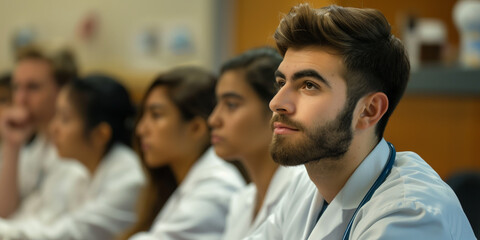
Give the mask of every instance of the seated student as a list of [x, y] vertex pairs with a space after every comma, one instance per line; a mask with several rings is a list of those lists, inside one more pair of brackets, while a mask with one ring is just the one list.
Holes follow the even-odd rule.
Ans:
[[[131, 141], [131, 132], [128, 128], [128, 122], [133, 116], [134, 112], [126, 89], [116, 81], [108, 77], [99, 75], [93, 75], [82, 79], [73, 81], [62, 89], [57, 100], [56, 112], [50, 127], [54, 143], [61, 157], [76, 159], [86, 168], [89, 180], [82, 194], [73, 199], [70, 208], [62, 215], [52, 219], [49, 215], [40, 213], [33, 217], [11, 221], [0, 226], [0, 238], [25, 239], [84, 239], [95, 240], [111, 239], [119, 233], [132, 226], [136, 219], [135, 208], [140, 191], [145, 182], [141, 163], [134, 151], [128, 147]], [[55, 194], [56, 189], [47, 189], [41, 194]]]
[[207, 119], [214, 106], [214, 96], [215, 78], [205, 71], [194, 67], [180, 67], [160, 75], [147, 90], [141, 108], [140, 120], [137, 124], [136, 131], [141, 147], [141, 152], [148, 169], [150, 185], [146, 190], [143, 200], [139, 203], [140, 209], [140, 219], [136, 226], [123, 237], [128, 237], [139, 231], [147, 231], [133, 235], [130, 239], [160, 239], [164, 240], [173, 239], [200, 239], [211, 240], [220, 239], [225, 227], [225, 219], [228, 212], [228, 205], [232, 195], [240, 188], [244, 186], [244, 181], [239, 172], [231, 165], [218, 158], [210, 147], [210, 133], [207, 124]]
[[[73, 161], [68, 161], [59, 157], [48, 133], [48, 126], [55, 112], [55, 102], [60, 88], [76, 76], [76, 69], [73, 57], [63, 53], [60, 61], [58, 57], [48, 55], [37, 49], [29, 48], [20, 52], [16, 64], [12, 72], [11, 86], [12, 92], [12, 106], [4, 110], [0, 119], [0, 129], [2, 136], [0, 179], [0, 218], [12, 220], [33, 216], [40, 212], [49, 213], [52, 218], [68, 210], [68, 201], [81, 192], [80, 184], [85, 184], [81, 165]], [[40, 194], [40, 188], [53, 190], [57, 189], [57, 196]], [[45, 185], [48, 179], [57, 179], [49, 181], [50, 185]]]
[[295, 7], [283, 18], [275, 34], [276, 44], [284, 58], [275, 75], [280, 89], [270, 103], [270, 107], [274, 114], [272, 120], [274, 131], [271, 153], [274, 160], [284, 166], [305, 165], [308, 174], [301, 175], [293, 181], [276, 212], [254, 233], [246, 239], [458, 239], [476, 239], [457, 198], [451, 189], [426, 162], [413, 152], [396, 152], [392, 145], [383, 138], [383, 132], [390, 116], [406, 88], [410, 70], [407, 54], [401, 42], [390, 33], [390, 26], [384, 16], [377, 10], [330, 6], [313, 10], [307, 3]]
[[252, 181], [248, 186], [240, 191], [232, 200], [223, 239], [228, 240], [241, 239], [258, 227], [271, 213], [276, 206], [293, 177], [304, 168], [291, 168], [280, 167], [272, 160], [269, 151], [272, 135], [272, 131], [270, 127], [271, 112], [267, 105], [276, 92], [274, 84], [274, 73], [282, 59], [278, 52], [271, 48], [260, 48], [248, 51], [226, 62], [221, 69], [221, 74], [216, 87], [217, 104], [209, 119], [209, 123], [212, 129], [212, 140], [216, 153], [222, 158], [228, 160], [239, 160], [243, 165]]

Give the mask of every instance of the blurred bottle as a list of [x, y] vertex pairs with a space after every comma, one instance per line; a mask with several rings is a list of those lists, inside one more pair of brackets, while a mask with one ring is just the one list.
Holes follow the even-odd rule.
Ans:
[[461, 40], [460, 47], [460, 64], [465, 67], [480, 67], [480, 0], [459, 0], [454, 7], [453, 16], [456, 25], [459, 31]]

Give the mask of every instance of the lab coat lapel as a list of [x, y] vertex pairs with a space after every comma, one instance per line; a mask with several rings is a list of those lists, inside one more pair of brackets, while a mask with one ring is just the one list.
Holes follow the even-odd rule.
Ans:
[[[322, 239], [340, 239], [348, 223], [345, 219], [350, 219], [356, 209], [344, 209], [342, 206], [340, 201], [333, 200], [329, 205], [315, 226], [316, 219], [320, 210], [316, 210], [316, 216], [315, 213], [309, 213], [309, 225], [313, 220], [314, 227], [310, 234], [309, 234], [308, 238], [304, 237], [303, 239], [313, 240]], [[319, 204], [320, 208], [323, 204]], [[320, 199], [323, 201], [323, 198]]]
[[[270, 182], [261, 211], [258, 214], [251, 227], [251, 230], [254, 230], [260, 226], [268, 217], [272, 213], [274, 209], [273, 209], [281, 198], [281, 197], [285, 192], [286, 185], [287, 187], [290, 182], [291, 175], [293, 170], [282, 166], [280, 166], [276, 171], [273, 177]], [[252, 203], [253, 205], [255, 200], [254, 198]], [[256, 199], [256, 193], [255, 196]]]
[[175, 214], [176, 206], [184, 196], [186, 194], [196, 187], [196, 183], [201, 180], [201, 178], [206, 175], [202, 173], [208, 170], [214, 162], [211, 159], [215, 158], [214, 152], [213, 148], [209, 148], [193, 165], [187, 174], [183, 181], [169, 198], [165, 205], [160, 212], [156, 218], [155, 222], [159, 221], [162, 219], [168, 219], [171, 215]]
[[318, 191], [317, 191], [314, 196], [313, 200], [309, 209], [310, 209], [308, 213], [307, 220], [304, 230], [303, 237], [300, 239], [308, 239], [312, 232], [313, 234], [312, 228], [314, 232], [318, 225], [317, 223], [318, 215], [322, 208], [324, 199], [323, 198], [319, 193]]

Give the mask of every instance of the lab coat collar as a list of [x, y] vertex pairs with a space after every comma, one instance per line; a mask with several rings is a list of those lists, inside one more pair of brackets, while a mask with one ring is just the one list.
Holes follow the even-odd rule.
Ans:
[[[323, 198], [317, 191], [312, 202], [309, 213], [308, 218], [306, 231], [303, 240], [311, 236], [316, 239], [323, 239], [333, 235], [336, 236], [342, 235], [351, 217], [363, 198], [380, 174], [388, 159], [389, 153], [389, 148], [386, 141], [382, 139], [367, 157], [360, 164], [341, 190], [329, 205], [317, 223], [318, 214], [323, 205]], [[313, 228], [313, 231], [308, 231]]]
[[292, 171], [287, 170], [287, 167], [279, 166], [277, 169], [270, 182], [270, 184], [266, 193], [266, 197], [264, 201], [264, 206], [268, 208], [277, 201], [278, 201], [280, 195], [284, 193], [284, 186], [288, 184], [291, 180], [289, 174]]
[[40, 133], [36, 133], [34, 137], [27, 143], [22, 146], [22, 150], [25, 152], [31, 151], [35, 153], [32, 155], [36, 155], [45, 154], [46, 149], [48, 149], [54, 145], [47, 139], [47, 138], [44, 134]]
[[156, 218], [155, 222], [160, 221], [163, 219], [169, 219], [171, 215], [175, 214], [176, 206], [184, 196], [191, 192], [195, 192], [193, 189], [199, 185], [198, 182], [212, 177], [212, 175], [225, 174], [224, 172], [214, 170], [218, 170], [218, 165], [225, 164], [225, 162], [216, 155], [214, 149], [211, 147], [203, 153], [203, 154], [192, 166], [184, 179], [178, 187], [170, 197]]
[[252, 182], [251, 182], [242, 190], [241, 191], [241, 195], [245, 197], [245, 201], [243, 201], [244, 206], [242, 206], [246, 209], [252, 209], [254, 204], [255, 204], [256, 194], [257, 196], [257, 190], [256, 185]]
[[89, 186], [88, 186], [90, 194], [96, 195], [101, 189], [102, 183], [109, 182], [104, 179], [108, 179], [112, 177], [111, 174], [116, 174], [117, 181], [125, 181], [124, 176], [120, 175], [124, 170], [123, 161], [120, 160], [123, 158], [133, 157], [131, 156], [127, 156], [132, 154], [134, 152], [126, 149], [130, 148], [120, 143], [115, 143], [110, 149], [107, 153], [101, 160], [97, 168], [92, 175], [85, 166], [81, 164], [84, 172], [88, 176]]
[[[279, 166], [275, 172], [271, 180], [267, 190], [262, 208], [270, 208], [272, 204], [274, 204], [280, 197], [280, 195], [284, 193], [284, 185], [289, 184], [291, 176], [288, 175], [289, 172], [286, 167]], [[243, 203], [244, 203], [246, 208], [253, 208], [253, 205], [256, 203], [257, 191], [256, 185], [252, 182], [245, 187], [243, 191], [245, 196], [248, 196]]]
[[98, 178], [102, 178], [104, 176], [104, 172], [106, 172], [110, 169], [111, 165], [119, 164], [117, 163], [113, 163], [118, 156], [118, 151], [123, 147], [127, 147], [120, 144], [114, 144], [111, 148], [103, 157], [100, 161], [96, 169], [92, 175], [90, 172], [83, 164], [81, 164], [89, 178], [91, 182], [97, 182], [102, 180]]
[[183, 181], [179, 186], [175, 194], [183, 195], [184, 192], [189, 192], [192, 187], [194, 187], [196, 182], [203, 178], [208, 177], [213, 174], [216, 174], [215, 171], [211, 171], [208, 169], [214, 169], [213, 167], [218, 164], [221, 159], [218, 159], [212, 147], [208, 148], [203, 154], [193, 165], [187, 174]]
[[[299, 172], [301, 170], [294, 169], [297, 167], [289, 167], [279, 166], [275, 172], [271, 180], [266, 193], [262, 209], [258, 214], [259, 214], [255, 219], [251, 228], [252, 229], [256, 229], [259, 225], [263, 223], [268, 216], [268, 214], [272, 213], [273, 209], [272, 209], [281, 198], [281, 197], [285, 192], [286, 185], [288, 185], [291, 181], [292, 175], [295, 171]], [[256, 194], [257, 189], [255, 187], [255, 192], [252, 204], [256, 203], [255, 202]]]
[[343, 209], [356, 209], [361, 201], [378, 177], [383, 169], [389, 157], [390, 151], [386, 141], [382, 139], [367, 157], [361, 163], [332, 202], [335, 201], [339, 202]]

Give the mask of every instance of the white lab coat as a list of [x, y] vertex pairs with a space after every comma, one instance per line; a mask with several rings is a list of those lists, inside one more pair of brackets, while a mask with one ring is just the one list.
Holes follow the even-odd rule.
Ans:
[[228, 213], [228, 209], [229, 203], [233, 194], [245, 185], [244, 180], [234, 166], [220, 159], [215, 155], [214, 151], [211, 147], [192, 167], [183, 181], [166, 203], [155, 220], [151, 229], [147, 232], [137, 233], [129, 239], [134, 240], [188, 240], [213, 240], [220, 239], [225, 227], [225, 220]]
[[79, 163], [70, 159], [63, 159], [59, 157], [53, 144], [46, 139], [44, 135], [38, 134], [33, 141], [21, 149], [18, 162], [18, 183], [21, 201], [18, 209], [7, 219], [16, 220], [38, 216], [45, 220], [55, 219], [77, 205], [78, 200], [80, 196], [84, 195], [85, 188], [88, 178], [86, 175], [86, 169]]
[[[63, 214], [52, 219], [50, 214], [45, 214], [41, 212], [33, 217], [28, 217], [7, 221], [0, 221], [0, 239], [62, 239], [97, 240], [112, 239], [133, 225], [136, 221], [136, 205], [140, 191], [145, 183], [145, 177], [137, 155], [130, 148], [117, 143], [102, 160], [93, 176], [86, 176], [89, 180], [86, 185], [79, 186], [84, 194], [77, 199], [71, 208], [65, 209]], [[51, 187], [59, 184], [47, 179], [41, 191], [43, 195], [48, 195], [52, 191]], [[56, 181], [63, 181], [57, 177]]]
[[279, 166], [271, 180], [265, 196], [263, 204], [255, 218], [253, 216], [255, 208], [257, 193], [257, 189], [254, 183], [250, 183], [249, 185], [240, 191], [233, 197], [231, 202], [225, 231], [223, 237], [224, 240], [239, 240], [250, 234], [262, 224], [274, 210], [291, 182], [299, 174], [305, 171], [304, 166], [294, 167], [287, 167]]
[[19, 157], [18, 166], [19, 171], [18, 180], [21, 198], [28, 198], [28, 196], [42, 185], [48, 174], [52, 173], [58, 166], [63, 164], [64, 162], [58, 155], [54, 146], [43, 134], [37, 134], [31, 143], [25, 145], [21, 148]]
[[[414, 152], [398, 152], [392, 171], [386, 180], [377, 190], [370, 200], [359, 211], [354, 221], [350, 234], [350, 239], [469, 239], [476, 239], [456, 196], [449, 186], [445, 184], [433, 169]], [[379, 175], [386, 163], [390, 152], [386, 141], [382, 140], [360, 165], [352, 175], [338, 194], [328, 206], [320, 219], [316, 222], [323, 205], [324, 200], [306, 174], [299, 177], [296, 181], [292, 183], [288, 194], [282, 199], [281, 206], [257, 231], [246, 239], [282, 239], [286, 240], [295, 239], [342, 239], [346, 227], [358, 205]]]

